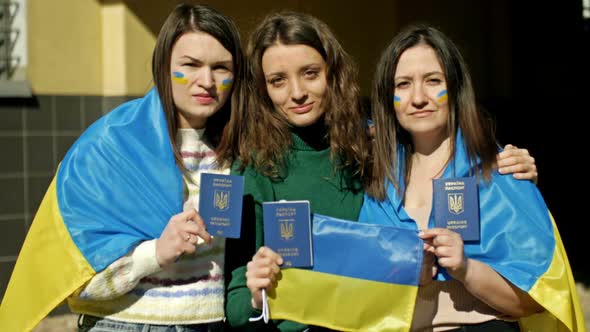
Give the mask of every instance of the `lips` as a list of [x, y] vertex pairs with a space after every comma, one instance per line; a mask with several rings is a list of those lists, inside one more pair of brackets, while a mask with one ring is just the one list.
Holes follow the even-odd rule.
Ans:
[[194, 94], [193, 96], [199, 104], [206, 105], [213, 103], [216, 100], [210, 94], [206, 93], [201, 93], [199, 94]]
[[410, 116], [419, 118], [426, 117], [434, 113], [436, 111], [428, 110], [424, 110], [422, 111], [418, 111], [411, 113], [410, 112]]
[[313, 102], [302, 105], [299, 105], [294, 107], [290, 107], [289, 110], [295, 113], [299, 114], [303, 114], [308, 112], [312, 110], [314, 102], [313, 104]]

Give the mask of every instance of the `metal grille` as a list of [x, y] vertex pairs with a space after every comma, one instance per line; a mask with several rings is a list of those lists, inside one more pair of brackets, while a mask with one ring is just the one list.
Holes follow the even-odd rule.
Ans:
[[11, 79], [20, 61], [19, 57], [13, 55], [13, 52], [16, 42], [20, 36], [19, 30], [14, 28], [13, 25], [14, 19], [20, 8], [18, 3], [10, 1], [0, 1], [0, 79], [6, 80]]

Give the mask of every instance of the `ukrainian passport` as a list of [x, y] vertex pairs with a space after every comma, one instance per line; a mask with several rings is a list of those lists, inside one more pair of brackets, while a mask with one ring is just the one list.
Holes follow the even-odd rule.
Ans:
[[435, 227], [446, 228], [459, 233], [465, 242], [480, 241], [480, 223], [479, 208], [478, 187], [476, 177], [472, 177], [441, 179], [437, 179], [433, 180], [433, 192], [434, 214]]
[[229, 238], [239, 238], [241, 230], [242, 207], [244, 186], [244, 180], [243, 176], [207, 173], [202, 173], [200, 183], [199, 213], [203, 220], [209, 233], [214, 236], [219, 236]]
[[279, 201], [275, 202], [263, 202], [263, 209], [264, 237], [265, 245], [283, 257], [283, 267], [291, 267], [308, 268], [313, 267], [313, 255], [311, 225], [310, 206], [309, 201]]

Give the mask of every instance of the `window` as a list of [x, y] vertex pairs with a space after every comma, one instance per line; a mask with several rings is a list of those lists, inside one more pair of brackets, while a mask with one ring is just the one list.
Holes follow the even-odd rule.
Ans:
[[25, 79], [27, 60], [26, 37], [26, 0], [14, 0], [4, 1], [0, 0], [0, 97], [30, 97], [31, 93], [30, 89]]

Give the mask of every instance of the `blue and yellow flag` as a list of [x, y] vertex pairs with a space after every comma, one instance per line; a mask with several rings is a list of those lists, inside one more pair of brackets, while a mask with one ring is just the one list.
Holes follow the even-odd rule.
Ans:
[[345, 221], [316, 214], [313, 219], [313, 232], [312, 236], [314, 265], [312, 270], [289, 268], [281, 271], [282, 276], [275, 290], [268, 294], [271, 318], [287, 320], [344, 331], [409, 331], [417, 292], [423, 253], [423, 243], [414, 230]]
[[38, 210], [20, 253], [0, 308], [0, 331], [30, 331], [52, 310], [99, 272], [135, 247], [139, 242], [159, 237], [170, 217], [182, 211], [182, 177], [175, 160], [162, 107], [156, 90], [152, 89], [145, 97], [123, 104], [93, 124], [72, 146], [63, 160]]
[[[487, 264], [509, 281], [524, 291], [545, 308], [544, 312], [520, 320], [521, 330], [526, 331], [585, 331], [584, 320], [570, 266], [557, 228], [539, 191], [532, 182], [515, 180], [511, 175], [504, 175], [494, 172], [489, 183], [479, 181], [480, 224], [481, 241], [477, 243], [465, 243], [464, 249], [467, 256]], [[360, 218], [364, 222], [416, 229], [416, 224], [403, 209], [402, 200], [393, 186], [388, 184], [388, 199], [378, 201], [366, 196]], [[470, 168], [462, 137], [459, 132], [456, 143], [456, 155], [444, 172], [441, 178], [465, 177], [470, 175]], [[450, 278], [442, 268], [437, 279], [444, 280]], [[432, 227], [434, 223], [432, 213], [428, 224]], [[403, 186], [403, 175], [399, 179]], [[404, 158], [401, 154], [400, 161]]]

